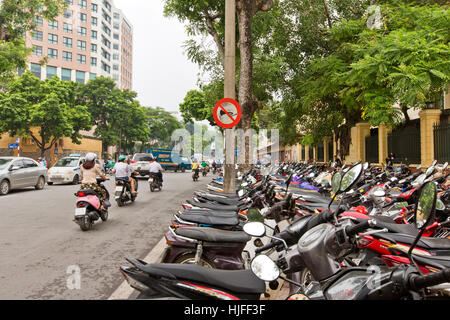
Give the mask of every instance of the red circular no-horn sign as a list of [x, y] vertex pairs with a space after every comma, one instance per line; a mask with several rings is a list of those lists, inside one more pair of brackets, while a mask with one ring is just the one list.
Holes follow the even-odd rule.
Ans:
[[235, 127], [240, 121], [242, 113], [241, 108], [238, 102], [233, 99], [225, 98], [218, 101], [213, 111], [214, 121], [215, 119], [216, 124], [223, 128], [229, 129]]

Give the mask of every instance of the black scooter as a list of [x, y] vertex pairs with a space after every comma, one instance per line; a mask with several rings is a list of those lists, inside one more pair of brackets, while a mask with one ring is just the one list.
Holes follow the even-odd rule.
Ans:
[[[131, 191], [131, 185], [129, 181], [121, 180], [116, 180], [115, 199], [118, 206], [121, 207], [128, 202], [134, 202], [137, 196], [137, 194], [133, 194]], [[138, 189], [138, 181], [133, 173], [131, 177], [135, 182], [135, 191], [139, 190]]]

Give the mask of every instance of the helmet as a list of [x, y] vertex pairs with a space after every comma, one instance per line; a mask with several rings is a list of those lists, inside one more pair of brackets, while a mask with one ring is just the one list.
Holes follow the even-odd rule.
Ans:
[[95, 160], [97, 157], [98, 156], [94, 153], [88, 153], [85, 158], [87, 162], [88, 161], [95, 161]]
[[122, 156], [119, 156], [118, 161], [120, 162], [125, 160], [128, 158], [124, 155], [120, 155]]

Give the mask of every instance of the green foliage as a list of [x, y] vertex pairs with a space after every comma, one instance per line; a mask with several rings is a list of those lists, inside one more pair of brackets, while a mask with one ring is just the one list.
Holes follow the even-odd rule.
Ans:
[[[78, 85], [70, 82], [61, 81], [56, 77], [42, 81], [29, 72], [26, 72], [20, 77], [11, 82], [8, 94], [2, 94], [0, 102], [0, 133], [4, 133], [8, 132], [11, 136], [18, 135], [31, 137], [39, 148], [42, 154], [49, 149], [62, 137], [70, 137], [74, 143], [80, 143], [80, 130], [89, 130], [91, 127], [91, 119], [88, 110], [85, 106], [78, 104], [79, 101], [75, 98]], [[30, 129], [36, 126], [39, 130], [37, 134]]]
[[183, 126], [179, 120], [169, 112], [160, 107], [153, 108], [149, 107], [144, 110], [148, 118], [148, 125], [150, 130], [148, 139], [152, 144], [153, 147], [160, 148], [166, 148], [170, 149], [174, 147], [174, 144], [171, 140], [172, 133], [177, 129], [183, 128]]

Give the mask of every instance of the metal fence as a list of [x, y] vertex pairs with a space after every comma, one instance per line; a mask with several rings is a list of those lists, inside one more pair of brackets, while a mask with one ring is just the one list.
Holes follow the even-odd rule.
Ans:
[[323, 144], [319, 144], [317, 148], [317, 161], [319, 162], [323, 162], [324, 160], [324, 146]]
[[388, 135], [388, 153], [393, 153], [395, 158], [395, 163], [399, 163], [401, 162], [409, 164], [421, 164], [420, 124], [416, 124], [415, 126], [397, 129], [392, 131], [392, 133]]
[[434, 125], [434, 155], [435, 159], [439, 162], [445, 162], [450, 161], [450, 124], [446, 124], [438, 125]]
[[370, 136], [369, 136], [365, 138], [365, 157], [367, 162], [372, 163], [378, 163], [379, 161], [379, 143], [378, 134]]

